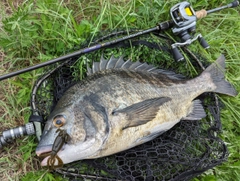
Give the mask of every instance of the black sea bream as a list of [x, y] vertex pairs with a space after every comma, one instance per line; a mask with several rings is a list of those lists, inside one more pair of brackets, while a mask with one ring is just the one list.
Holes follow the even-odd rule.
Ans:
[[[64, 164], [78, 160], [97, 158], [110, 155], [136, 146], [153, 139], [157, 136], [170, 129], [181, 120], [199, 120], [206, 116], [205, 112], [199, 100], [195, 98], [205, 92], [214, 92], [234, 96], [238, 94], [230, 83], [224, 80], [225, 60], [223, 54], [199, 76], [189, 80], [185, 80], [181, 76], [169, 71], [157, 69], [153, 66], [137, 62], [133, 63], [129, 61], [124, 62], [122, 58], [117, 59], [112, 57], [109, 61], [103, 59], [98, 63], [94, 61], [93, 68], [88, 70], [89, 75], [86, 79], [74, 85], [65, 92], [50, 115], [44, 129], [42, 137], [36, 150], [37, 156], [51, 151], [53, 143], [56, 137], [56, 130], [60, 127], [70, 135], [70, 141], [63, 146], [58, 155]], [[45, 166], [49, 157], [46, 157], [41, 164]]]

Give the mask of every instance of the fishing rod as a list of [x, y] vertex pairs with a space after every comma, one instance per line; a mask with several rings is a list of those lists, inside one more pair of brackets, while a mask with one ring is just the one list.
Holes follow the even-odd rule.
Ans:
[[[102, 48], [105, 48], [123, 41], [137, 37], [149, 33], [158, 31], [158, 32], [167, 30], [172, 29], [173, 34], [179, 37], [182, 42], [177, 42], [171, 45], [172, 49], [173, 56], [176, 61], [180, 61], [184, 59], [178, 48], [184, 46], [190, 45], [194, 41], [198, 40], [202, 47], [206, 49], [210, 47], [201, 34], [199, 34], [192, 38], [192, 34], [194, 34], [196, 29], [196, 22], [197, 20], [205, 17], [209, 14], [228, 8], [233, 8], [239, 6], [239, 1], [234, 1], [224, 6], [209, 10], [202, 10], [195, 12], [190, 3], [185, 1], [177, 4], [173, 6], [170, 10], [171, 20], [159, 23], [156, 27], [145, 30], [117, 39], [108, 42], [87, 47], [69, 54], [36, 65], [7, 74], [0, 76], [0, 81], [23, 73], [40, 68], [78, 56], [98, 50]], [[0, 138], [0, 150], [4, 146], [11, 143], [15, 139], [24, 136], [37, 134], [36, 135], [39, 141], [42, 133], [42, 125], [43, 121], [41, 119], [38, 115], [31, 115], [29, 122], [25, 125], [8, 130], [4, 131]], [[44, 77], [48, 77], [50, 75], [45, 75], [38, 83], [39, 85], [45, 79]]]

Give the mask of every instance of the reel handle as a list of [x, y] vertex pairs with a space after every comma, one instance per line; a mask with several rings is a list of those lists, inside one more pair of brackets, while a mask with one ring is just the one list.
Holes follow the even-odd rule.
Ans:
[[210, 47], [206, 40], [205, 40], [202, 36], [198, 38], [198, 40], [201, 46], [205, 49], [211, 48]]
[[182, 55], [177, 47], [173, 47], [175, 48], [172, 48], [172, 52], [174, 60], [178, 62], [183, 60], [184, 59], [183, 55]]

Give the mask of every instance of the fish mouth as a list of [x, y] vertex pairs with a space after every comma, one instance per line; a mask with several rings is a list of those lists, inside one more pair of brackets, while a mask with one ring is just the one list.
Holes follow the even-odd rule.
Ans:
[[41, 166], [47, 166], [47, 162], [49, 157], [50, 157], [52, 150], [52, 145], [44, 145], [46, 146], [37, 147], [36, 149], [36, 153], [39, 158], [42, 159], [41, 164]]
[[[36, 153], [39, 158], [42, 159], [41, 164], [41, 166], [48, 166], [48, 160], [50, 157], [52, 153], [52, 146], [54, 145], [44, 145], [46, 146], [37, 147], [36, 149]], [[63, 151], [65, 147], [65, 144], [60, 151], [59, 149], [59, 153], [58, 151], [57, 155]]]
[[44, 157], [46, 155], [47, 157], [47, 154], [50, 154], [52, 150], [52, 146], [54, 145], [44, 145], [46, 146], [37, 147], [36, 149], [36, 153], [38, 157]]

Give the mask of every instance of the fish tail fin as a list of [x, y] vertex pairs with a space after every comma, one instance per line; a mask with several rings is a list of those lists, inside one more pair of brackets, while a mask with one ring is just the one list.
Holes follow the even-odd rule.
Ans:
[[207, 68], [203, 73], [210, 73], [211, 77], [211, 78], [213, 82], [216, 87], [216, 89], [212, 91], [214, 92], [224, 94], [232, 96], [236, 96], [237, 95], [237, 91], [235, 89], [229, 82], [225, 80], [224, 71], [225, 73], [225, 59], [224, 55], [221, 55], [216, 61], [216, 62], [212, 64], [208, 67]]

